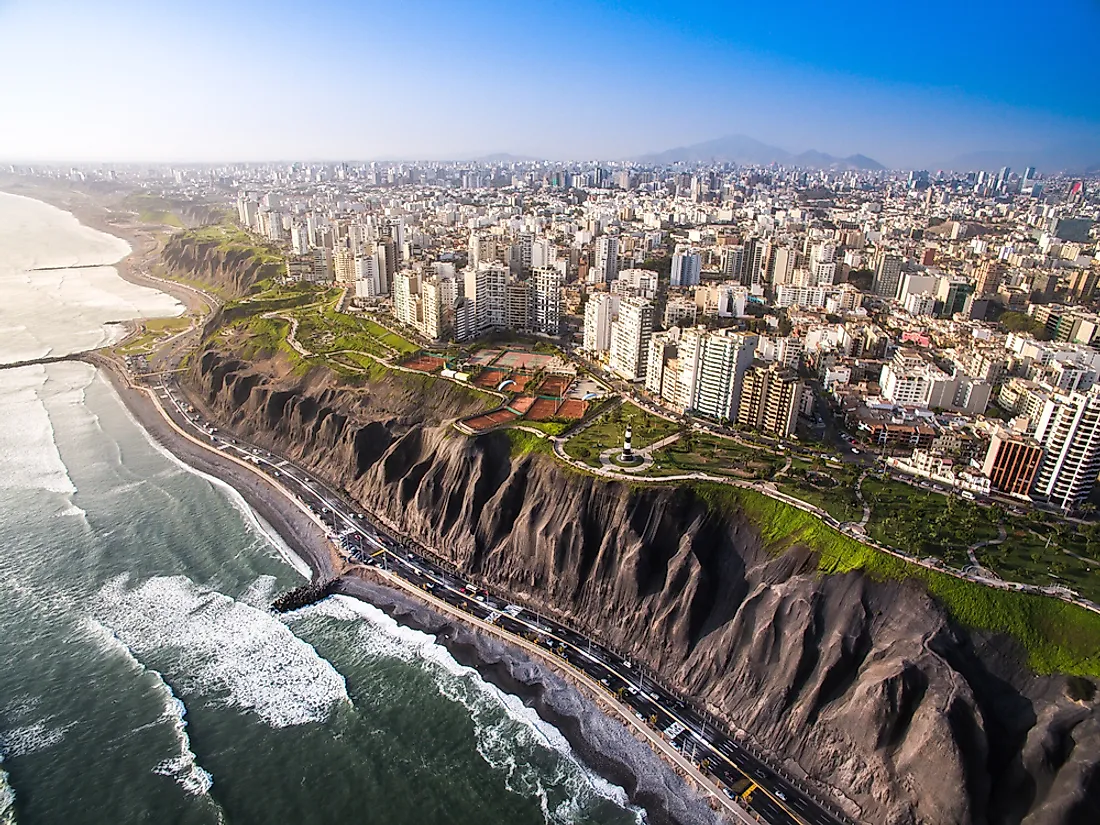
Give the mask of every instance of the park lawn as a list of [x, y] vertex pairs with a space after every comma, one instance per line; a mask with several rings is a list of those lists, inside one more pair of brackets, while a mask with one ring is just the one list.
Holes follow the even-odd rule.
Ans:
[[379, 337], [374, 330], [388, 331], [364, 319], [338, 312], [330, 308], [310, 307], [298, 313], [299, 324], [297, 338], [306, 349], [317, 354], [326, 354], [344, 351], [362, 352], [384, 358], [393, 357], [397, 352]]
[[539, 430], [550, 436], [558, 436], [576, 422], [548, 421], [533, 421], [521, 419], [517, 422], [523, 426]]
[[403, 355], [419, 351], [419, 346], [376, 322], [361, 317], [363, 326], [369, 333], [386, 345]]
[[855, 495], [854, 487], [842, 484], [828, 489], [816, 486], [808, 480], [784, 477], [776, 481], [776, 487], [783, 492], [826, 511], [840, 522], [858, 522], [862, 519], [863, 509]]
[[951, 499], [938, 493], [888, 479], [869, 477], [863, 483], [863, 494], [871, 509], [871, 518], [867, 526], [868, 534], [878, 542], [916, 556], [935, 556], [953, 567], [962, 568], [970, 563], [965, 549], [979, 541], [994, 539], [999, 535], [991, 510], [960, 499]]
[[[848, 465], [793, 458], [787, 474], [775, 481], [780, 490], [826, 511], [840, 522], [859, 522], [862, 518], [863, 510], [856, 493], [856, 486], [861, 470]], [[835, 480], [835, 486], [827, 486], [827, 479]], [[814, 473], [825, 478], [815, 478]]]
[[744, 480], [771, 478], [784, 461], [782, 457], [768, 450], [745, 446], [732, 439], [692, 432], [653, 454], [655, 463], [676, 473], [704, 472]]
[[586, 461], [590, 466], [599, 467], [599, 453], [608, 448], [622, 446], [627, 424], [632, 427], [632, 447], [642, 448], [680, 431], [682, 425], [651, 414], [628, 402], [624, 402], [601, 417], [591, 425], [567, 441], [565, 447], [567, 454], [576, 459]]
[[186, 315], [181, 315], [162, 318], [153, 318], [144, 320], [141, 322], [147, 331], [158, 334], [167, 334], [179, 332], [188, 328], [191, 326], [191, 318]]
[[1077, 544], [1042, 527], [1037, 528], [1045, 534], [1037, 534], [1025, 523], [1019, 520], [1009, 524], [1005, 543], [979, 548], [976, 553], [982, 565], [1008, 580], [1043, 586], [1062, 585], [1077, 591], [1080, 595], [1095, 602], [1100, 602], [1100, 562], [1088, 558], [1076, 548]]

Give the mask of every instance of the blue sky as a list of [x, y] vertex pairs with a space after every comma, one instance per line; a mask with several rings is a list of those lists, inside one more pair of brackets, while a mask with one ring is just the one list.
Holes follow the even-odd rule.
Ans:
[[861, 152], [896, 166], [932, 165], [972, 151], [1007, 149], [1042, 152], [1067, 146], [1100, 162], [1100, 64], [1088, 43], [1100, 29], [1100, 0], [1072, 0], [1033, 4], [981, 1], [907, 3], [586, 2], [559, 0], [551, 3], [406, 0], [402, 2], [212, 2], [201, 0], [171, 4], [125, 0], [0, 0], [0, 113], [0, 159], [187, 160], [458, 157], [501, 151], [557, 158], [622, 157], [740, 133], [796, 151], [812, 148], [840, 155]]

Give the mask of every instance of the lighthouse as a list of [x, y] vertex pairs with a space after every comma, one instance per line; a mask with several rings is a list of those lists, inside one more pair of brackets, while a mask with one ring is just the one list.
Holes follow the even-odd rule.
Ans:
[[631, 461], [634, 457], [632, 450], [632, 433], [631, 426], [628, 424], [625, 431], [622, 454], [621, 458], [625, 461]]

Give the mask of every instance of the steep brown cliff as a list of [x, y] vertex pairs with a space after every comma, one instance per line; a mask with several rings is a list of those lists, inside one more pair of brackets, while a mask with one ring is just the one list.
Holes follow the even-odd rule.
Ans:
[[567, 471], [543, 455], [512, 459], [508, 437], [500, 432], [468, 440], [440, 425], [463, 407], [442, 381], [419, 395], [399, 382], [380, 382], [355, 391], [334, 389], [321, 379], [301, 384], [207, 351], [190, 376], [192, 389], [226, 425], [309, 465], [458, 565], [480, 574], [516, 599], [540, 605], [649, 665], [751, 738], [764, 751], [865, 823], [1074, 825], [1100, 822], [1100, 697], [1092, 681], [1032, 675], [1012, 641], [960, 628], [917, 582], [875, 581], [859, 573], [820, 576], [811, 550], [796, 545], [777, 555], [764, 547], [751, 519], [740, 510], [719, 511], [693, 490], [610, 483]]
[[256, 282], [266, 279], [278, 277], [284, 273], [283, 267], [270, 256], [262, 254], [256, 249], [222, 244], [215, 241], [201, 240], [188, 232], [169, 237], [162, 252], [162, 261], [171, 273], [208, 283], [234, 296], [245, 295]]

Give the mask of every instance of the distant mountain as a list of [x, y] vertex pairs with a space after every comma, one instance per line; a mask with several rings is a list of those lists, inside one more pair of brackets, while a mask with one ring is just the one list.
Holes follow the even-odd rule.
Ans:
[[809, 150], [796, 155], [782, 149], [743, 135], [732, 135], [713, 140], [645, 155], [634, 158], [637, 162], [655, 165], [671, 165], [677, 163], [733, 163], [741, 165], [766, 165], [774, 163], [812, 168], [883, 170], [884, 166], [871, 158], [857, 154], [843, 159], [815, 150]]

